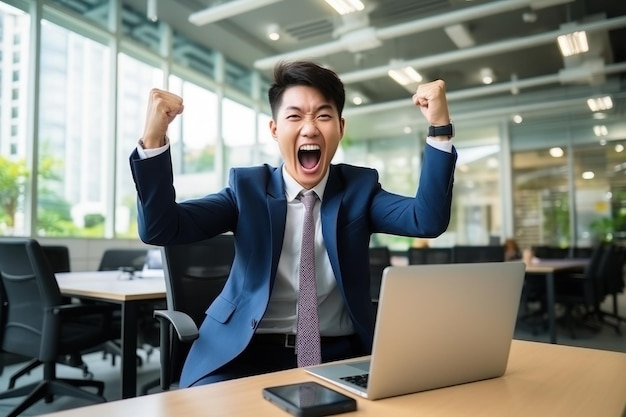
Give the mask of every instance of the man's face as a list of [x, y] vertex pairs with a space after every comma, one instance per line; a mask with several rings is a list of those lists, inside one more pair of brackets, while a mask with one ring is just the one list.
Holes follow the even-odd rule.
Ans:
[[307, 86], [293, 86], [284, 91], [281, 105], [276, 114], [276, 120], [270, 120], [270, 126], [271, 134], [277, 142], [288, 173], [301, 185], [306, 189], [310, 189], [319, 183], [326, 173], [344, 132], [344, 119], [340, 118], [335, 104], [325, 99], [321, 93], [315, 88]]

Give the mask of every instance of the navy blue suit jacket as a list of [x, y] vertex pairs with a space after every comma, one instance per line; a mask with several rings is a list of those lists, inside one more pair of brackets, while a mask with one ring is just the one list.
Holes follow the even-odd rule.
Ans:
[[[235, 257], [229, 278], [222, 292], [206, 311], [206, 317], [200, 328], [200, 337], [194, 342], [185, 364], [180, 383], [183, 387], [191, 385], [234, 358], [246, 348], [268, 304], [283, 243], [287, 205], [281, 167], [261, 166], [231, 169], [229, 186], [214, 194], [176, 204], [170, 151], [142, 161], [135, 150], [130, 159], [132, 172], [138, 193], [139, 235], [144, 242], [155, 245], [181, 244], [205, 239], [231, 230], [235, 236]], [[333, 271], [355, 329], [363, 345], [363, 352], [371, 351], [374, 324], [369, 279], [368, 248], [372, 232], [417, 237], [436, 237], [445, 231], [449, 223], [456, 152], [447, 153], [426, 145], [419, 185], [415, 198], [402, 196], [382, 190], [376, 170], [343, 164], [330, 166], [330, 172], [321, 207], [322, 232]]]

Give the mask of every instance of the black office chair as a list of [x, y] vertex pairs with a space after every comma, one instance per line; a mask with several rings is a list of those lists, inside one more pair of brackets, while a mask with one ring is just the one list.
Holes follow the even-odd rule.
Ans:
[[[572, 338], [576, 338], [575, 328], [585, 328], [595, 331], [599, 330], [599, 324], [597, 320], [600, 316], [599, 307], [607, 295], [607, 279], [610, 275], [616, 253], [612, 244], [599, 244], [595, 249], [583, 273], [575, 273], [559, 274], [555, 276], [555, 302], [564, 307], [564, 313], [561, 319], [569, 331]], [[612, 327], [619, 333], [619, 323], [604, 322]]]
[[620, 326], [621, 322], [626, 323], [626, 317], [619, 314], [618, 307], [618, 298], [619, 294], [623, 293], [625, 288], [624, 275], [624, 264], [626, 261], [626, 247], [612, 244], [608, 250], [609, 252], [606, 256], [604, 268], [600, 273], [600, 278], [603, 283], [602, 287], [605, 297], [611, 297], [612, 301], [612, 311], [603, 310], [599, 304], [595, 308], [597, 315], [601, 322], [614, 328], [618, 334], [621, 334]]
[[104, 251], [97, 271], [105, 271], [118, 270], [121, 268], [125, 268], [134, 272], [141, 271], [145, 262], [147, 254], [147, 249], [116, 248], [112, 248]]
[[[0, 238], [0, 274], [6, 317], [2, 330], [1, 347], [3, 351], [38, 359], [43, 365], [43, 380], [0, 393], [0, 400], [5, 399], [26, 396], [24, 400], [9, 413], [8, 417], [16, 416], [40, 400], [52, 401], [55, 395], [68, 395], [96, 402], [103, 402], [104, 383], [100, 381], [56, 378], [56, 362], [58, 357], [79, 352], [100, 344], [111, 337], [110, 319], [112, 310], [106, 306], [94, 305], [64, 304], [57, 282], [41, 248], [37, 240], [25, 238]], [[98, 326], [81, 320], [87, 317], [99, 318]], [[96, 389], [95, 394], [80, 387], [90, 387]]]
[[204, 318], [207, 307], [221, 292], [230, 272], [235, 253], [234, 235], [224, 234], [210, 239], [190, 244], [166, 246], [161, 248], [166, 280], [167, 310], [156, 310], [153, 315], [159, 320], [161, 328], [160, 335], [161, 373], [160, 378], [141, 387], [144, 394], [160, 384], [163, 391], [178, 383], [184, 362], [193, 341], [198, 337], [198, 329]]
[[42, 250], [45, 256], [48, 261], [53, 272], [58, 273], [63, 273], [72, 271], [71, 270], [69, 247], [62, 245], [41, 245]]
[[[70, 256], [68, 247], [61, 245], [40, 245], [45, 257], [48, 262], [53, 273], [62, 272], [70, 272]], [[57, 363], [81, 369], [84, 377], [91, 379], [93, 375], [89, 370], [87, 365], [84, 362], [79, 352], [74, 352], [63, 357], [57, 358]], [[14, 388], [18, 378], [29, 373], [42, 363], [37, 358], [33, 358], [17, 371], [9, 378], [8, 389]], [[72, 301], [70, 297], [62, 297], [62, 304], [70, 304]]]
[[504, 247], [500, 245], [495, 246], [483, 245], [479, 245], [475, 246], [471, 245], [455, 245], [452, 249], [452, 257], [454, 263], [467, 263], [490, 262], [504, 262], [505, 258]]
[[532, 245], [531, 248], [533, 254], [536, 258], [543, 259], [561, 259], [570, 257], [570, 253], [575, 250], [568, 247], [563, 247], [548, 245]]
[[391, 255], [388, 247], [382, 246], [377, 247], [370, 247], [369, 250], [370, 285], [370, 292], [372, 301], [375, 307], [377, 306], [382, 282], [382, 276], [385, 268], [391, 265]]
[[452, 248], [444, 247], [430, 247], [422, 248], [410, 247], [408, 250], [408, 261], [410, 265], [428, 264], [445, 264], [452, 263]]

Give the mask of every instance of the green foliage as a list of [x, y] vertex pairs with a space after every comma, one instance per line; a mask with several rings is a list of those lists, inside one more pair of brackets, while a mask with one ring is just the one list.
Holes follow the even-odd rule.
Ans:
[[24, 189], [29, 173], [24, 160], [19, 160], [13, 161], [0, 156], [0, 215], [9, 227], [13, 227], [15, 223], [15, 217], [18, 206], [20, 196], [24, 194]]
[[104, 224], [105, 220], [103, 215], [98, 213], [91, 213], [93, 214], [88, 214], [84, 216], [84, 224], [85, 228], [91, 228]]

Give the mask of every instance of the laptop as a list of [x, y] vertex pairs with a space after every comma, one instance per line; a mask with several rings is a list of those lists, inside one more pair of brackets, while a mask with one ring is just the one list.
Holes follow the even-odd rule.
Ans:
[[313, 366], [304, 369], [309, 373], [367, 399], [374, 400], [498, 377], [505, 373], [516, 321], [525, 271], [524, 262], [489, 262], [482, 263], [392, 266], [384, 270], [371, 356], [367, 360], [359, 359]]

